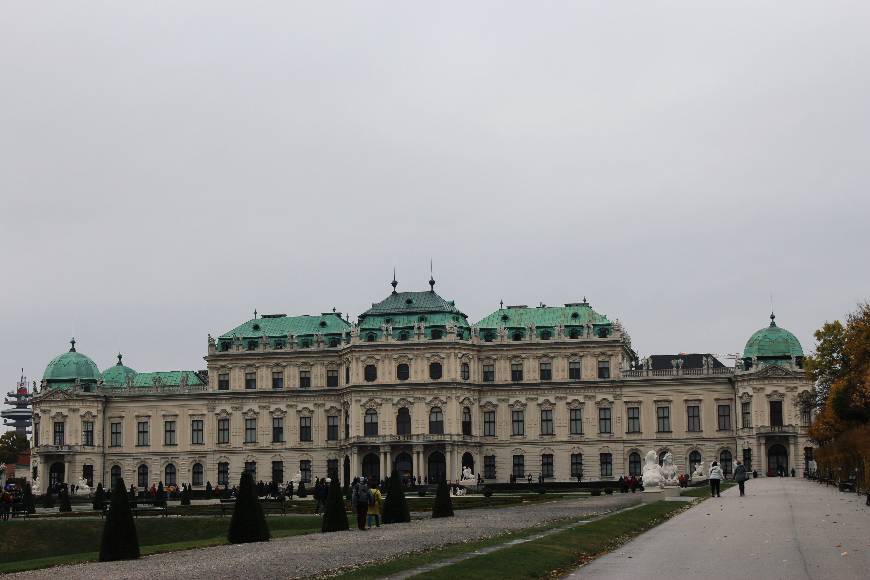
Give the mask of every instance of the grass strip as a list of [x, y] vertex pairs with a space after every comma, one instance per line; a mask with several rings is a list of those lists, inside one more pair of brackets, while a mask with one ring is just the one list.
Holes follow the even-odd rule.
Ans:
[[477, 579], [546, 578], [563, 574], [619, 546], [681, 511], [687, 509], [687, 504], [662, 501], [646, 505], [581, 526], [552, 534], [544, 538], [505, 548], [489, 554], [477, 556], [431, 571], [418, 574], [413, 578], [453, 580], [458, 577], [469, 577]]

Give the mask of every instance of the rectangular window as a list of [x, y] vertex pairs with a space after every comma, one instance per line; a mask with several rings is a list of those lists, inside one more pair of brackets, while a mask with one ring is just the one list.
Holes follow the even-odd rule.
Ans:
[[512, 436], [524, 436], [524, 411], [520, 410], [512, 410]]
[[204, 444], [204, 421], [201, 419], [192, 419], [191, 422], [191, 444], [198, 445]]
[[718, 414], [717, 412], [718, 420], [718, 430], [723, 431], [731, 431], [731, 409], [730, 405], [725, 405], [718, 405]]
[[137, 446], [149, 446], [149, 421], [137, 421]]
[[53, 424], [53, 445], [57, 446], [61, 446], [65, 445], [65, 423], [62, 421], [55, 421]]
[[547, 381], [552, 380], [552, 362], [541, 362], [539, 366], [540, 381]]
[[483, 435], [487, 437], [496, 437], [496, 411], [485, 411], [483, 414]]
[[600, 474], [602, 478], [607, 477], [612, 477], [613, 475], [612, 454], [608, 453], [600, 453]]
[[245, 418], [244, 443], [253, 443], [257, 442], [257, 418]]
[[218, 390], [229, 390], [230, 386], [229, 381], [229, 373], [218, 373]]
[[299, 437], [300, 441], [308, 442], [312, 441], [312, 418], [309, 416], [300, 417], [299, 430]]
[[339, 416], [327, 416], [327, 441], [333, 441], [338, 440], [339, 436]]
[[583, 467], [583, 463], [582, 454], [578, 453], [571, 454], [570, 462], [571, 460], [571, 479], [582, 479]]
[[660, 406], [656, 408], [657, 418], [657, 432], [671, 432], [670, 423], [670, 414], [669, 416], [670, 407], [666, 406]]
[[118, 447], [122, 446], [123, 442], [122, 435], [122, 422], [112, 422], [110, 425], [110, 447]]
[[338, 369], [327, 369], [327, 387], [338, 387], [339, 382], [338, 379]]
[[176, 420], [165, 420], [164, 423], [164, 445], [169, 446], [173, 446], [177, 444], [176, 435]]
[[300, 460], [300, 465], [301, 481], [307, 483], [311, 483], [311, 460]]
[[327, 475], [328, 477], [337, 479], [339, 476], [339, 459], [327, 459]]
[[284, 375], [283, 371], [272, 371], [272, 388], [277, 390], [278, 389], [284, 389]]
[[345, 366], [345, 384], [350, 384], [350, 368], [349, 366]]
[[745, 428], [749, 428], [752, 426], [751, 415], [751, 403], [747, 401], [741, 403], [742, 427]]
[[93, 487], [93, 465], [87, 464], [83, 465], [82, 476], [86, 481], [89, 487]]
[[484, 461], [484, 479], [496, 479], [496, 456], [492, 455], [487, 455], [483, 457]]
[[809, 426], [811, 422], [811, 409], [809, 405], [804, 405], [801, 409], [800, 415], [801, 417], [801, 426]]
[[518, 382], [523, 381], [523, 366], [521, 361], [517, 362], [511, 362], [511, 380], [514, 382]]
[[554, 478], [554, 473], [553, 454], [541, 454], [541, 473], [542, 477], [547, 478]]
[[462, 363], [460, 369], [460, 375], [462, 380], [467, 381], [470, 379], [470, 367], [468, 363]]
[[244, 464], [245, 471], [251, 475], [253, 481], [256, 481], [257, 465], [256, 461], [246, 461]]
[[91, 421], [82, 421], [82, 446], [94, 446], [94, 423]]
[[606, 360], [598, 361], [598, 379], [610, 379], [610, 362]]
[[524, 455], [513, 455], [512, 460], [512, 473], [514, 477], [519, 479], [524, 477]]
[[541, 409], [541, 435], [554, 435], [553, 415], [553, 411], [549, 409]]
[[569, 380], [581, 380], [581, 365], [580, 361], [569, 361]]
[[229, 483], [229, 462], [219, 462], [218, 465], [217, 481], [219, 486], [227, 487]]
[[612, 412], [611, 408], [607, 407], [599, 408], [599, 433], [605, 434], [612, 433]]
[[311, 370], [299, 370], [299, 388], [311, 388]]
[[689, 405], [687, 408], [687, 430], [690, 432], [701, 432], [700, 413], [700, 407], [696, 405]]
[[483, 382], [495, 382], [495, 369], [494, 364], [488, 363], [483, 365], [483, 373], [482, 371], [483, 378]]
[[743, 450], [743, 462], [745, 467], [748, 472], [752, 472], [752, 451], [749, 447]]
[[569, 409], [569, 426], [571, 435], [583, 435], [582, 420], [582, 409], [576, 408], [578, 409]]
[[641, 433], [640, 416], [640, 408], [635, 406], [627, 408], [627, 433]]
[[283, 417], [272, 417], [272, 443], [280, 443], [284, 442], [284, 421]]
[[256, 372], [245, 372], [245, 389], [252, 390], [256, 389], [257, 385]]
[[770, 401], [770, 416], [771, 426], [783, 426], [783, 412], [782, 401]]
[[283, 483], [283, 479], [284, 466], [283, 461], [272, 461], [272, 482], [278, 484]]
[[230, 440], [230, 418], [219, 418], [217, 428], [217, 444], [228, 444]]

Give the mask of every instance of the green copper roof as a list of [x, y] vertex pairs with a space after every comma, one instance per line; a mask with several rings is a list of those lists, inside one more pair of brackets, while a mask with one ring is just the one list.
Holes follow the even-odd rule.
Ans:
[[47, 365], [43, 377], [49, 384], [56, 383], [74, 383], [77, 379], [83, 382], [94, 382], [100, 380], [100, 371], [92, 359], [75, 351], [75, 340], [72, 339], [70, 351], [56, 357]]
[[447, 301], [433, 291], [423, 291], [419, 292], [395, 292], [380, 302], [372, 304], [371, 308], [362, 314], [361, 318], [374, 315], [421, 313], [452, 313], [464, 316], [452, 301]]
[[307, 315], [289, 317], [285, 315], [265, 315], [261, 317], [252, 319], [224, 334], [219, 337], [224, 339], [236, 336], [243, 338], [257, 338], [262, 336], [273, 337], [285, 337], [290, 334], [296, 336], [320, 334], [342, 334], [350, 330], [350, 325], [342, 319], [339, 313], [326, 313], [319, 316], [311, 316]]
[[750, 358], [757, 357], [761, 359], [768, 358], [775, 358], [788, 359], [794, 356], [803, 356], [801, 344], [795, 336], [787, 330], [775, 325], [775, 315], [771, 313], [769, 326], [761, 329], [754, 333], [747, 342], [744, 349], [743, 358]]
[[128, 377], [136, 378], [136, 371], [122, 364], [122, 355], [118, 353], [118, 362], [112, 366], [103, 371], [102, 376], [103, 384], [106, 386], [126, 386]]
[[495, 328], [502, 326], [509, 328], [524, 328], [532, 324], [538, 327], [554, 327], [560, 325], [567, 327], [589, 324], [598, 325], [611, 325], [607, 317], [596, 312], [585, 302], [568, 304], [562, 307], [513, 307], [501, 308], [482, 319], [475, 325], [479, 328]]
[[173, 386], [180, 386], [183, 375], [187, 377], [187, 385], [192, 386], [205, 385], [196, 372], [192, 371], [168, 371], [164, 372], [149, 372], [139, 373], [134, 377], [133, 387]]

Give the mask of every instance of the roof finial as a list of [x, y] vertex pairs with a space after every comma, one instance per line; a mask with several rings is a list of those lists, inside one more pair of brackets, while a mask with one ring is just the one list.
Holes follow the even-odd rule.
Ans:
[[70, 352], [76, 352], [75, 346], [76, 342], [76, 341], [74, 337], [70, 340], [71, 347], [69, 351]]
[[504, 302], [502, 298], [500, 301], [500, 310], [504, 308]]
[[431, 257], [430, 260], [430, 278], [429, 282], [430, 288], [430, 292], [434, 293], [434, 289], [435, 281], [433, 274], [433, 265]]
[[254, 319], [257, 319], [258, 313], [257, 314], [257, 310], [255, 307], [253, 315]]
[[773, 311], [772, 311], [770, 315], [770, 321], [771, 319], [770, 326], [770, 327], [774, 327], [776, 326], [775, 321], [775, 315]]
[[117, 361], [117, 366], [121, 366], [122, 364], [122, 354], [119, 352], [117, 355], [118, 363]]
[[396, 288], [398, 284], [398, 283], [396, 279], [396, 271], [394, 266], [393, 271], [393, 278], [391, 284], [393, 288], [392, 294], [397, 294]]

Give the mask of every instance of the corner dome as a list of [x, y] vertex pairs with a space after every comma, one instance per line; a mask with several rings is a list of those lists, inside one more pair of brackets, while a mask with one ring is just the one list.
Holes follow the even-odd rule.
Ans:
[[137, 374], [135, 370], [127, 366], [122, 363], [122, 356], [119, 352], [117, 356], [118, 362], [112, 366], [103, 371], [102, 378], [104, 385], [116, 387], [127, 386], [128, 376], [130, 380], [134, 379]]
[[79, 380], [84, 383], [94, 383], [101, 379], [100, 371], [93, 360], [75, 350], [75, 339], [71, 339], [71, 347], [69, 351], [54, 358], [47, 366], [43, 375], [43, 379], [49, 386], [67, 384], [72, 384]]
[[776, 325], [775, 320], [775, 314], [770, 315], [771, 322], [768, 326], [757, 331], [750, 337], [745, 346], [743, 354], [744, 359], [757, 358], [761, 360], [770, 359], [791, 359], [791, 357], [803, 357], [803, 351], [800, 343], [796, 337], [789, 331]]

